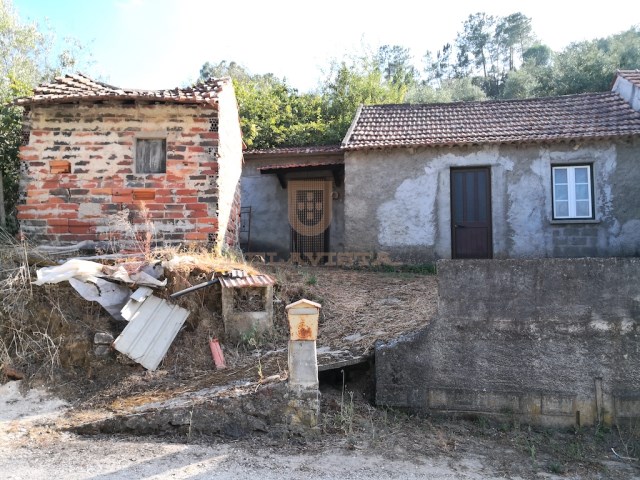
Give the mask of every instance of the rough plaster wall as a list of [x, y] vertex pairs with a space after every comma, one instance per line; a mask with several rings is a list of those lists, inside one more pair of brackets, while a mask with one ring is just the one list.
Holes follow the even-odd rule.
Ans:
[[[242, 190], [243, 206], [252, 206], [251, 239], [251, 252], [258, 253], [277, 253], [279, 259], [285, 259], [289, 257], [290, 241], [290, 229], [288, 217], [288, 190], [281, 187], [276, 175], [263, 175], [257, 169], [261, 166], [294, 163], [298, 164], [323, 162], [327, 157], [320, 157], [304, 158], [300, 157], [288, 158], [271, 158], [251, 159], [245, 163], [242, 176]], [[330, 229], [330, 251], [335, 252], [344, 250], [344, 185], [336, 186], [334, 181], [332, 189], [338, 198], [333, 200], [332, 222]], [[313, 174], [300, 174], [300, 178], [309, 178]], [[322, 176], [332, 174], [325, 172]]]
[[600, 405], [606, 418], [640, 417], [640, 348], [640, 258], [626, 259], [449, 260], [438, 261], [438, 316], [431, 324], [417, 334], [376, 348], [376, 397], [379, 404], [425, 409], [503, 413], [505, 409], [527, 416], [533, 422], [556, 424], [573, 424], [578, 410], [584, 423], [596, 423], [596, 384], [600, 380], [604, 394]]
[[631, 82], [623, 78], [618, 77], [615, 82], [612, 90], [617, 93], [627, 101], [635, 111], [640, 111], [640, 88]]
[[[564, 145], [542, 146], [499, 146], [445, 149], [403, 149], [347, 153], [345, 160], [345, 236], [347, 250], [386, 251], [397, 259], [405, 261], [430, 261], [451, 256], [450, 203], [450, 168], [455, 167], [489, 166], [491, 170], [493, 249], [494, 258], [610, 256], [617, 255], [638, 255], [640, 235], [640, 196], [634, 194], [640, 181], [640, 169], [636, 168], [640, 147], [637, 142], [623, 143], [598, 142], [571, 146]], [[594, 182], [595, 220], [586, 222], [554, 222], [552, 218], [551, 165], [572, 164], [578, 163], [593, 164]]]
[[237, 226], [241, 196], [239, 188], [243, 162], [242, 149], [243, 145], [239, 121], [238, 107], [233, 86], [230, 81], [219, 94], [219, 124], [218, 129], [221, 141], [218, 149], [220, 174], [218, 180], [218, 189], [219, 193], [218, 206], [219, 229], [220, 233], [217, 243], [217, 249], [225, 248], [225, 238], [229, 246], [236, 246], [238, 238]]
[[504, 234], [504, 199], [505, 193], [504, 172], [513, 169], [513, 161], [509, 158], [501, 156], [497, 146], [478, 149], [400, 149], [377, 152], [350, 152], [345, 155], [345, 228], [346, 246], [347, 250], [362, 251], [371, 250], [397, 252], [401, 258], [408, 256], [420, 260], [451, 256], [450, 207], [450, 168], [466, 166], [491, 166], [491, 186], [493, 197], [494, 251], [498, 256], [505, 251]]
[[253, 168], [244, 170], [242, 180], [242, 192], [243, 206], [251, 206], [251, 243], [250, 248], [251, 252], [277, 252], [279, 256], [287, 256], [289, 249], [289, 228], [287, 200], [287, 191], [281, 187], [276, 175], [262, 175]]
[[612, 213], [607, 223], [607, 237], [610, 243], [610, 248], [619, 256], [640, 256], [640, 195], [638, 190], [640, 183], [640, 170], [639, 166], [640, 158], [640, 141], [616, 145], [618, 165], [610, 174], [610, 183], [612, 190], [607, 197], [606, 211]]

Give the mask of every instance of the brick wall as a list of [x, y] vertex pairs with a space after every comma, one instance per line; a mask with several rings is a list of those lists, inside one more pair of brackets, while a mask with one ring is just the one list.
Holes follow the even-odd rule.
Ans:
[[225, 247], [232, 247], [239, 244], [240, 215], [241, 201], [241, 191], [239, 183], [234, 194], [234, 195], [225, 237]]
[[[84, 240], [108, 241], [136, 235], [145, 236], [151, 225], [154, 240], [164, 243], [175, 243], [185, 241], [207, 241], [218, 236], [218, 209], [220, 180], [218, 153], [219, 141], [217, 108], [210, 106], [163, 104], [82, 104], [33, 106], [29, 119], [31, 131], [28, 145], [21, 148], [22, 169], [21, 194], [18, 217], [23, 234], [37, 243], [66, 243]], [[137, 138], [166, 138], [166, 174], [140, 174], [135, 171], [135, 143]], [[131, 226], [122, 225], [125, 219]]]

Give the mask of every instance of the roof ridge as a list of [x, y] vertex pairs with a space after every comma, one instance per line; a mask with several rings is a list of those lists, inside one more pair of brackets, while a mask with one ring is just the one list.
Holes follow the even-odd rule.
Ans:
[[400, 107], [404, 108], [419, 107], [463, 105], [477, 105], [514, 103], [537, 102], [554, 100], [555, 101], [565, 99], [581, 97], [596, 96], [604, 97], [617, 96], [616, 92], [606, 91], [600, 92], [586, 92], [575, 94], [570, 94], [554, 96], [536, 97], [530, 97], [522, 99], [507, 99], [467, 100], [449, 102], [419, 103], [396, 103], [374, 104], [362, 104], [359, 106], [365, 109], [370, 107], [383, 108]]
[[230, 79], [226, 77], [209, 79], [205, 82], [198, 82], [190, 86], [159, 89], [154, 90], [123, 88], [92, 79], [87, 75], [80, 72], [55, 77], [51, 82], [44, 83], [36, 87], [30, 97], [23, 97], [16, 99], [14, 103], [20, 105], [26, 105], [36, 103], [62, 103], [81, 100], [97, 100], [125, 98], [129, 99], [148, 100], [159, 102], [210, 103], [218, 98], [218, 94], [226, 84], [230, 83]]

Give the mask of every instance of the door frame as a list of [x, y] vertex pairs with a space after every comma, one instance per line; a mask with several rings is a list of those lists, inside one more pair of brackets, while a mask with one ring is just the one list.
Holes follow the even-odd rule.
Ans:
[[462, 167], [450, 167], [450, 218], [451, 240], [451, 259], [460, 258], [456, 256], [456, 232], [454, 212], [454, 185], [453, 176], [455, 172], [467, 172], [483, 170], [487, 172], [487, 186], [486, 190], [487, 212], [488, 236], [487, 240], [488, 244], [488, 259], [493, 258], [493, 239], [492, 206], [491, 175], [491, 166], [464, 166]]

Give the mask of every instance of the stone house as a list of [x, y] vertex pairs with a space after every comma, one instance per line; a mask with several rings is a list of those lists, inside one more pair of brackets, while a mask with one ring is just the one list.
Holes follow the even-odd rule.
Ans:
[[640, 256], [640, 195], [636, 194], [640, 178], [640, 114], [637, 109], [640, 80], [639, 71], [619, 71], [611, 92], [518, 100], [412, 105], [373, 105], [360, 107], [340, 147], [316, 147], [246, 152], [242, 183], [244, 208], [252, 207], [250, 252], [276, 252], [282, 258], [287, 250], [296, 253], [296, 230], [286, 223], [305, 207], [285, 189], [294, 180], [324, 179], [330, 185], [332, 177], [333, 214], [328, 242], [309, 245], [311, 252], [369, 252], [373, 257], [382, 253], [402, 262], [430, 262], [438, 258], [512, 258]]
[[213, 243], [220, 249], [237, 243], [240, 202], [239, 182], [242, 166], [242, 143], [236, 99], [230, 79], [215, 79], [187, 88], [151, 91], [117, 88], [79, 74], [58, 78], [35, 89], [33, 96], [17, 100], [17, 104], [25, 107], [25, 142], [21, 148], [22, 174], [18, 218], [23, 235], [37, 243], [65, 244], [83, 241], [125, 241], [127, 236], [145, 238], [150, 230], [155, 242], [163, 244], [183, 243], [191, 241]]

